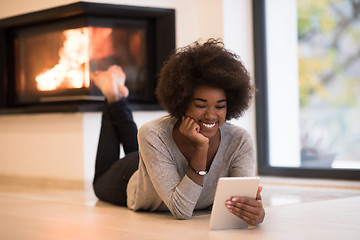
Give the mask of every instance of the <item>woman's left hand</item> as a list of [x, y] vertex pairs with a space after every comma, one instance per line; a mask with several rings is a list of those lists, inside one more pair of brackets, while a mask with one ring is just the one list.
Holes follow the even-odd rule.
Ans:
[[235, 196], [230, 199], [226, 201], [226, 206], [231, 213], [232, 213], [246, 222], [250, 225], [256, 225], [263, 222], [265, 215], [265, 213], [261, 199], [261, 194], [262, 187], [259, 187], [257, 193], [256, 199], [251, 199], [251, 198]]

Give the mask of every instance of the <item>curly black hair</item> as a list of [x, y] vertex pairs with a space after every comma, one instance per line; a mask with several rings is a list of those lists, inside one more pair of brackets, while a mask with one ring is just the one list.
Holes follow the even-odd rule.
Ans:
[[202, 44], [197, 41], [183, 48], [179, 48], [168, 60], [161, 69], [158, 84], [155, 92], [159, 102], [171, 115], [179, 119], [185, 114], [193, 95], [194, 88], [203, 85], [211, 87], [223, 89], [225, 92], [227, 100], [227, 111], [226, 120], [240, 117], [249, 106], [255, 91], [254, 87], [251, 83], [249, 74], [237, 55], [225, 49], [224, 44], [221, 40], [212, 38]]

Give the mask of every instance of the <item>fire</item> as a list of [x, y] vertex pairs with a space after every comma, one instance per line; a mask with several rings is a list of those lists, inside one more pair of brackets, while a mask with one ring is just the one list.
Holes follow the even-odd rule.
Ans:
[[43, 72], [36, 77], [37, 87], [39, 91], [49, 91], [61, 88], [75, 88], [90, 87], [90, 77], [89, 54], [89, 28], [85, 27], [83, 28], [67, 30], [63, 32], [65, 39], [62, 47], [59, 51], [59, 62], [53, 68], [44, 70]]

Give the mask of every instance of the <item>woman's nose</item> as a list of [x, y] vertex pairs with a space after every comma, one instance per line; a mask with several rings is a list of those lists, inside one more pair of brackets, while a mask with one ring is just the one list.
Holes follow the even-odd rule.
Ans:
[[205, 119], [211, 120], [215, 118], [215, 111], [213, 109], [209, 108], [210, 109], [207, 109], [205, 117], [207, 118]]

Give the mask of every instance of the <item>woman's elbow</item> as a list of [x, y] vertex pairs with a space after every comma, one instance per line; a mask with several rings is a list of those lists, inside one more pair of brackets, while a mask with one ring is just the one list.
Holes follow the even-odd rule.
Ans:
[[186, 213], [174, 210], [172, 211], [171, 211], [174, 217], [178, 220], [188, 220], [192, 218], [192, 213]]

